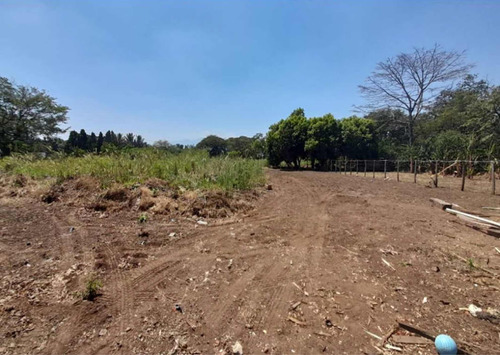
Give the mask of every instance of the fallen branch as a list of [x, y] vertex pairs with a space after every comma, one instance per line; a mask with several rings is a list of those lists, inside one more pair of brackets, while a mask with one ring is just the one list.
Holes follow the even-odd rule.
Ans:
[[445, 171], [457, 165], [459, 162], [457, 159], [455, 162], [450, 165], [446, 167], [440, 172], [438, 173], [442, 175], [443, 175]]
[[305, 322], [303, 322], [291, 316], [290, 317], [289, 315], [288, 320], [298, 325], [304, 326], [308, 324]]
[[331, 337], [333, 335], [331, 334], [325, 333], [321, 331], [317, 332], [314, 332], [314, 334], [321, 336], [327, 337]]
[[433, 344], [431, 340], [426, 338], [413, 336], [395, 335], [390, 339], [395, 343], [402, 344]]
[[[432, 341], [433, 343], [435, 340], [435, 336], [431, 333], [422, 330], [417, 328], [410, 325], [399, 322], [398, 323], [399, 327], [406, 330], [410, 332], [421, 336]], [[486, 349], [478, 345], [469, 343], [464, 341], [456, 341], [457, 345], [464, 345], [470, 348], [476, 348], [482, 351], [482, 353], [487, 354], [487, 353], [492, 354], [491, 349]], [[462, 349], [459, 349], [459, 354], [470, 355], [472, 355]]]
[[388, 349], [397, 351], [401, 352], [404, 350], [398, 347], [393, 346], [390, 344], [385, 344], [385, 346], [384, 347]]
[[338, 245], [339, 247], [354, 255], [359, 256], [359, 254], [346, 248], [346, 247], [339, 245]]
[[380, 339], [379, 344], [380, 346], [384, 346], [384, 345], [391, 336], [398, 330], [399, 327], [396, 323], [395, 325], [393, 325], [389, 332], [388, 332]]
[[309, 296], [309, 293], [304, 290], [298, 285], [294, 282], [292, 284], [296, 287], [302, 292], [303, 292], [305, 296]]
[[397, 270], [387, 261], [383, 258], [382, 259], [382, 260], [384, 263], [385, 264], [389, 267], [395, 271]]
[[382, 337], [370, 332], [366, 330], [365, 329], [365, 333], [366, 333], [371, 336], [379, 340], [382, 340]]

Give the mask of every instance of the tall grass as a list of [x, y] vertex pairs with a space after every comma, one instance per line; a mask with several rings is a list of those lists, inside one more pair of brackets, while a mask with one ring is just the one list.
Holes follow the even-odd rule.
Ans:
[[226, 190], [241, 189], [248, 189], [264, 183], [265, 179], [263, 171], [264, 161], [228, 157], [210, 158], [206, 152], [194, 150], [186, 151], [176, 155], [163, 151], [150, 148], [145, 148], [128, 151], [124, 151], [107, 155], [96, 155], [90, 154], [82, 157], [62, 156], [42, 159], [32, 155], [19, 155], [4, 158], [0, 160], [0, 172], [11, 174], [21, 174], [36, 179], [54, 178], [61, 181], [74, 177], [85, 176], [90, 176], [99, 180], [104, 188], [114, 183], [129, 185], [143, 182], [151, 178], [157, 178], [168, 181], [172, 186], [183, 187], [187, 189], [222, 189]]

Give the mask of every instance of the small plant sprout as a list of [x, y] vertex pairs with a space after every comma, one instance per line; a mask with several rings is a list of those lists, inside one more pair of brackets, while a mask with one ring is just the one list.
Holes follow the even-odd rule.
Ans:
[[146, 214], [144, 213], [143, 213], [139, 216], [138, 221], [139, 223], [143, 223], [147, 222], [148, 218]]
[[467, 264], [470, 270], [474, 270], [476, 267], [475, 261], [471, 258], [468, 258], [467, 260]]
[[85, 288], [83, 292], [76, 293], [84, 300], [93, 301], [98, 295], [99, 294], [99, 290], [103, 287], [102, 281], [92, 274], [93, 275], [90, 275], [85, 284]]

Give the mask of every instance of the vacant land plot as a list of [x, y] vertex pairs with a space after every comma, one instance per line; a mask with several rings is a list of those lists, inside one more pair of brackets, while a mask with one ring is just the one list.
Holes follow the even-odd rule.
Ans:
[[[457, 218], [429, 205], [429, 197], [437, 197], [476, 211], [483, 206], [499, 206], [499, 197], [445, 188], [431, 189], [418, 185], [328, 173], [268, 171], [268, 180], [274, 189], [262, 193], [251, 212], [237, 214], [224, 219], [208, 219], [206, 224], [191, 217], [149, 213], [144, 223], [138, 223], [138, 212], [130, 208], [112, 212], [97, 211], [63, 200], [48, 204], [26, 197], [4, 198], [0, 204], [0, 353], [80, 354], [141, 353], [208, 353], [233, 352], [233, 346], [239, 341], [244, 354], [266, 353], [273, 354], [294, 353], [375, 354], [378, 341], [364, 331], [384, 336], [398, 319], [434, 333], [446, 332], [456, 339], [471, 344], [470, 353], [495, 353], [500, 346], [498, 324], [477, 318], [462, 309], [472, 303], [483, 308], [500, 308], [500, 281], [496, 275], [500, 274], [500, 240], [455, 222]], [[85, 280], [91, 272], [103, 282], [102, 294], [91, 303], [74, 295], [83, 289]], [[432, 345], [400, 345], [405, 354], [436, 354]], [[467, 264], [454, 254], [470, 260]]]

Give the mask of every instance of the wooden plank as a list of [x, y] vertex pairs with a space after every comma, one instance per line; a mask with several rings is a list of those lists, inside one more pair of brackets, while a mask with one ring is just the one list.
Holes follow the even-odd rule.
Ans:
[[440, 199], [436, 198], [430, 198], [430, 200], [433, 204], [434, 205], [439, 206], [442, 210], [446, 210], [448, 208], [452, 209], [452, 204], [444, 201]]
[[484, 218], [480, 217], [470, 214], [448, 208], [446, 208], [445, 211], [452, 214], [459, 215], [481, 222], [500, 228], [500, 223]]

